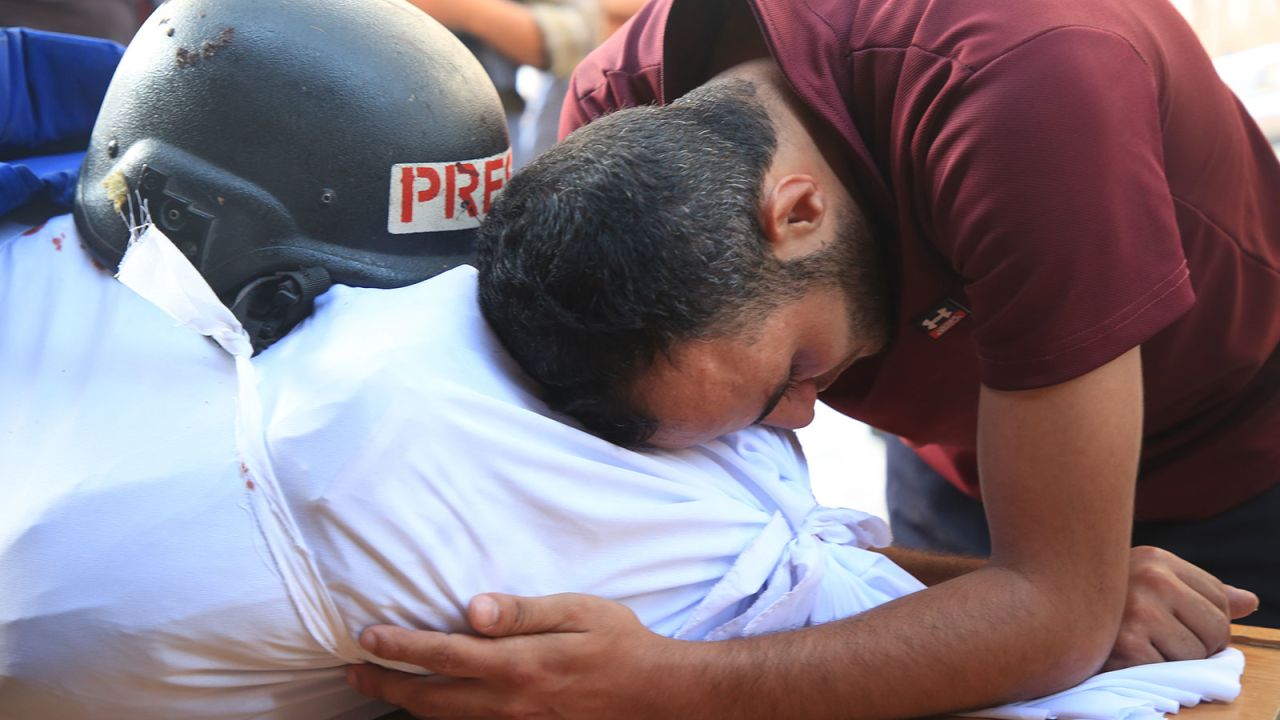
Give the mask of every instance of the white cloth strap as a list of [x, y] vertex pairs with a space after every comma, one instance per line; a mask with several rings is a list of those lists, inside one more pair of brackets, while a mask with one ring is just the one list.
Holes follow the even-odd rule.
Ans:
[[362, 662], [369, 657], [348, 634], [311, 554], [286, 503], [270, 461], [266, 445], [256, 371], [252, 359], [252, 346], [246, 330], [230, 310], [220, 301], [205, 279], [157, 227], [148, 224], [136, 229], [116, 275], [121, 282], [180, 323], [212, 339], [234, 358], [238, 390], [236, 437], [246, 495], [273, 560], [302, 621], [314, 640], [344, 662]]

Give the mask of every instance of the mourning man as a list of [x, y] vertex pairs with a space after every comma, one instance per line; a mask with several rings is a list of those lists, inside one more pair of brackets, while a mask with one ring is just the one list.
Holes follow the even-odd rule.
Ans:
[[[987, 562], [890, 552], [935, 587], [859, 617], [801, 633], [695, 648], [652, 637], [588, 600], [498, 598], [496, 621], [476, 624], [490, 634], [540, 633], [494, 641], [386, 632], [397, 658], [428, 664], [443, 654], [467, 684], [418, 688], [416, 711], [436, 716], [518, 707], [567, 715], [626, 717], [649, 682], [661, 678], [663, 712], [684, 717], [901, 717], [904, 696], [918, 714], [1052, 689], [1099, 668], [1202, 655], [1213, 650], [1226, 620], [1252, 609], [1247, 591], [1216, 592], [1207, 573], [1125, 571], [1130, 543], [1154, 542], [1176, 549], [1225, 580], [1260, 592], [1265, 610], [1280, 605], [1276, 563], [1279, 447], [1280, 167], [1263, 137], [1220, 81], [1187, 25], [1166, 2], [992, 3], [869, 0], [840, 4], [669, 0], [652, 3], [577, 70], [562, 129], [586, 126], [512, 182], [486, 230], [481, 265], [482, 306], [497, 335], [558, 406], [604, 437], [629, 444], [680, 447], [755, 423], [793, 428], [809, 423], [816, 399], [908, 439], [930, 469], [981, 497], [991, 543]], [[373, 671], [363, 678], [370, 693], [397, 686], [399, 679]], [[1125, 602], [1126, 583], [1164, 588]]]

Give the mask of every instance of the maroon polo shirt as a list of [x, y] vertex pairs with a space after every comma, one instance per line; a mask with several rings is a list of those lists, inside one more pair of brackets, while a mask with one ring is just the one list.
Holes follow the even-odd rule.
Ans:
[[[1085, 374], [1141, 344], [1145, 391], [1144, 445], [1136, 498], [1138, 519], [1190, 519], [1218, 513], [1277, 483], [1280, 471], [1280, 165], [1260, 132], [1216, 74], [1191, 29], [1165, 0], [1023, 0], [751, 0], [765, 40], [799, 98], [839, 133], [867, 212], [888, 242], [893, 260], [897, 312], [895, 338], [880, 356], [856, 364], [822, 397], [845, 414], [907, 438], [931, 465], [963, 490], [978, 495], [975, 438], [979, 385], [1012, 391], [1052, 385]], [[702, 82], [728, 0], [655, 0], [579, 66], [562, 114], [562, 135], [615, 108], [672, 100]]]

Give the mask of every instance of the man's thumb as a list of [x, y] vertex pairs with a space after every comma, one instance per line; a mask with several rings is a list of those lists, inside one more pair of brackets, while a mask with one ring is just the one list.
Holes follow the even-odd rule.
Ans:
[[495, 593], [486, 593], [474, 597], [468, 608], [468, 621], [477, 632], [493, 637], [502, 637], [552, 632], [579, 631], [577, 618], [587, 616], [583, 605], [595, 599], [588, 596], [570, 593], [539, 597], [527, 597]]
[[1228, 585], [1226, 587], [1231, 619], [1240, 619], [1254, 612], [1259, 607], [1259, 598], [1253, 593], [1247, 590]]

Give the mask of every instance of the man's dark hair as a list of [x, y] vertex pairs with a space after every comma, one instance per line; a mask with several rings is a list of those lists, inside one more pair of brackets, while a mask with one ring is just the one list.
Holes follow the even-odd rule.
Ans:
[[650, 106], [621, 110], [583, 127], [513, 177], [479, 232], [478, 264], [481, 310], [503, 344], [528, 375], [545, 387], [548, 405], [574, 417], [596, 435], [625, 446], [643, 445], [657, 425], [634, 404], [632, 390], [635, 379], [678, 342], [746, 332], [766, 312], [805, 292], [816, 267], [803, 261], [783, 263], [775, 257], [759, 223], [762, 180], [778, 145], [773, 124], [750, 83], [736, 79], [709, 82], [666, 107]]

